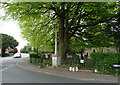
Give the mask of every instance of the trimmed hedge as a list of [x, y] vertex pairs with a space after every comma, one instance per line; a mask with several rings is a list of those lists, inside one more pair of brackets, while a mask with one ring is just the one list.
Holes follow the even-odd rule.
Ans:
[[80, 64], [80, 61], [79, 63], [80, 59], [78, 58], [67, 58], [62, 60], [61, 64], [66, 65], [71, 65]]
[[1, 57], [7, 57], [11, 56], [10, 53], [3, 53], [5, 54], [0, 54]]
[[51, 58], [46, 58], [42, 60], [39, 58], [40, 59], [36, 58], [32, 58], [31, 61], [32, 64], [37, 65], [41, 67], [51, 66], [52, 65], [52, 61]]
[[35, 52], [31, 52], [29, 53], [30, 57], [30, 63], [35, 64], [33, 65], [37, 65], [43, 67], [44, 67], [48, 65], [51, 65], [52, 63], [52, 59], [50, 58], [46, 58], [42, 57], [45, 56], [41, 53], [38, 53], [38, 54]]
[[120, 53], [116, 53], [108, 52], [108, 53], [94, 52], [95, 53], [91, 53], [91, 56], [93, 64], [93, 69], [98, 69], [98, 73], [105, 74], [118, 75], [120, 75], [119, 72], [120, 74], [120, 69], [113, 69], [111, 66], [111, 65], [120, 63]]
[[29, 55], [30, 59], [30, 63], [32, 63], [32, 60], [35, 60], [31, 58], [37, 58], [37, 53], [35, 52], [30, 52]]

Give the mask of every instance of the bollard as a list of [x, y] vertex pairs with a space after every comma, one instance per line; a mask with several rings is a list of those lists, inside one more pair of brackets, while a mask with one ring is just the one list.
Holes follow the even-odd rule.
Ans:
[[79, 71], [78, 67], [75, 67], [75, 71], [78, 72]]
[[97, 73], [99, 71], [96, 69], [94, 69], [94, 72]]
[[72, 67], [69, 67], [69, 71], [72, 71]]
[[75, 72], [75, 68], [73, 66], [72, 71]]

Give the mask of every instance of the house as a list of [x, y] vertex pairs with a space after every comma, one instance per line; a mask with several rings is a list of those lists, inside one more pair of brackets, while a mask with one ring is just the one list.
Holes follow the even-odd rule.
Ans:
[[84, 55], [86, 55], [91, 56], [89, 55], [93, 52], [117, 52], [117, 49], [115, 48], [110, 47], [108, 48], [95, 48], [89, 49], [84, 51]]

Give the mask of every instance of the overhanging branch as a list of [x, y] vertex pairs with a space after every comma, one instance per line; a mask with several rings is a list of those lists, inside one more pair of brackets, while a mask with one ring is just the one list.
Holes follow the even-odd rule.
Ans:
[[56, 19], [55, 15], [56, 16], [55, 14], [44, 26], [46, 26], [52, 21]]
[[97, 22], [86, 25], [80, 25], [72, 28], [77, 28], [84, 27], [88, 27], [98, 25], [100, 23], [108, 22], [110, 20], [115, 17], [118, 17], [118, 15], [114, 15], [116, 16], [113, 16], [109, 18], [103, 20], [103, 19], [96, 20], [96, 21]]

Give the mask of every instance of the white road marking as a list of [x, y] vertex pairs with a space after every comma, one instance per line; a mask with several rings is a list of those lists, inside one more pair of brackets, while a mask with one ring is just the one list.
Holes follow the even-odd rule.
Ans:
[[15, 65], [16, 64], [13, 64], [1, 70], [0, 71], [2, 71], [6, 70], [11, 67]]

